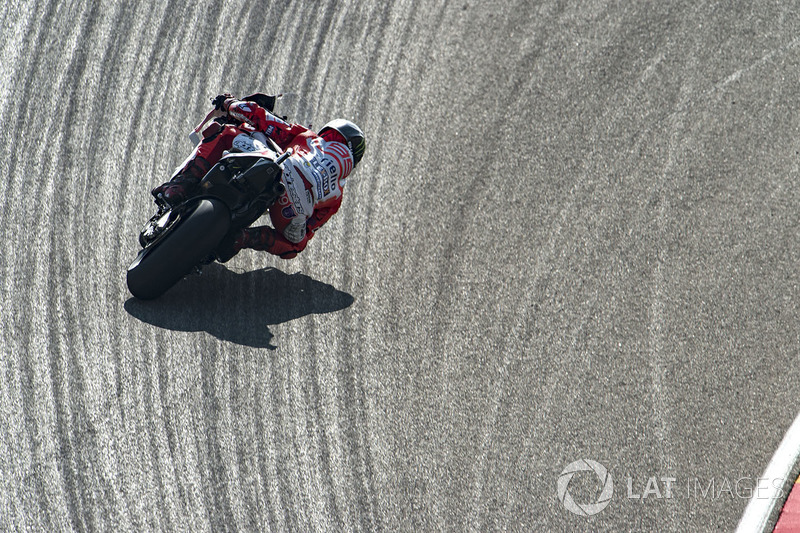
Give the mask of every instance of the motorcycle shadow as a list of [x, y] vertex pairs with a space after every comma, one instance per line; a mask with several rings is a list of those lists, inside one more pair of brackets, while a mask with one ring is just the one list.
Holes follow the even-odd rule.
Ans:
[[344, 310], [355, 301], [351, 295], [301, 273], [290, 275], [271, 267], [238, 274], [215, 262], [204, 268], [201, 276], [191, 276], [183, 280], [158, 299], [145, 302], [132, 297], [125, 302], [124, 307], [129, 314], [143, 322], [165, 329], [176, 331], [205, 331], [217, 338], [234, 343], [259, 348], [277, 349], [272, 343], [274, 336], [268, 326], [280, 324], [311, 314], [323, 314]]

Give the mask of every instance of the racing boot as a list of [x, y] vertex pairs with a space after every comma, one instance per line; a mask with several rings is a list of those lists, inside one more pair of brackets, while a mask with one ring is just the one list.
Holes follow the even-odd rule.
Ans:
[[228, 232], [214, 251], [214, 254], [218, 262], [225, 263], [235, 256], [243, 248], [248, 236], [247, 229], [236, 229]]
[[175, 207], [194, 194], [200, 181], [190, 176], [177, 175], [167, 182], [153, 189], [151, 193], [156, 199], [161, 198], [171, 207]]
[[201, 157], [191, 157], [173, 176], [169, 181], [153, 189], [150, 193], [157, 199], [162, 198], [170, 207], [174, 207], [197, 193], [199, 182], [203, 178], [210, 168], [208, 161]]
[[226, 235], [216, 249], [214, 253], [217, 259], [220, 263], [224, 263], [228, 261], [233, 257], [241, 250], [247, 248], [262, 251], [266, 251], [278, 255], [274, 250], [276, 243], [276, 230], [268, 226], [262, 226], [258, 227], [233, 230]]
[[284, 259], [292, 259], [305, 248], [308, 241], [313, 235], [313, 231], [309, 230], [303, 240], [297, 243], [289, 241], [286, 237], [277, 230], [268, 226], [263, 226], [259, 227], [247, 229], [248, 235], [242, 247], [261, 251], [265, 251]]

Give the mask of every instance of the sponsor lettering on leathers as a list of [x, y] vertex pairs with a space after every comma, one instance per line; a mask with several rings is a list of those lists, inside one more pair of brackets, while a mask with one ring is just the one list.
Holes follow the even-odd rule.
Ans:
[[348, 174], [344, 171], [352, 168], [352, 157], [346, 147], [336, 142], [328, 142], [318, 138], [307, 140], [307, 150], [303, 150], [301, 154], [303, 161], [301, 171], [311, 187], [316, 204], [341, 196], [345, 179], [340, 177]]
[[304, 183], [303, 174], [300, 172], [298, 163], [291, 158], [284, 163], [284, 172], [282, 176], [282, 180], [296, 216], [302, 216], [304, 220], [311, 216], [313, 212], [313, 201], [310, 197]]

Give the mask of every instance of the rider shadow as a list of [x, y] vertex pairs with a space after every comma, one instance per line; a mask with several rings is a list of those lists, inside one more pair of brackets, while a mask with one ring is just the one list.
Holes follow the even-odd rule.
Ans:
[[158, 299], [147, 302], [130, 297], [124, 304], [126, 311], [132, 316], [146, 323], [165, 329], [177, 331], [206, 331], [217, 338], [238, 344], [260, 348], [277, 349], [272, 343], [273, 335], [267, 326], [279, 324], [311, 314], [323, 314], [343, 310], [354, 302], [352, 295], [300, 273], [290, 275], [271, 267], [243, 273], [236, 273], [216, 263], [204, 267], [202, 275], [187, 277]]

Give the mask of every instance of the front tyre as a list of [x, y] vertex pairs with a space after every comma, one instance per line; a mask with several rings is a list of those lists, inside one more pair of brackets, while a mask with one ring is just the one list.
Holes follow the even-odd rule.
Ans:
[[147, 300], [159, 297], [187, 274], [204, 259], [210, 255], [228, 231], [230, 224], [230, 211], [224, 203], [214, 198], [203, 198], [198, 200], [195, 208], [184, 216], [169, 232], [150, 247], [143, 249], [128, 268], [127, 275], [127, 285], [132, 295], [139, 299]]

